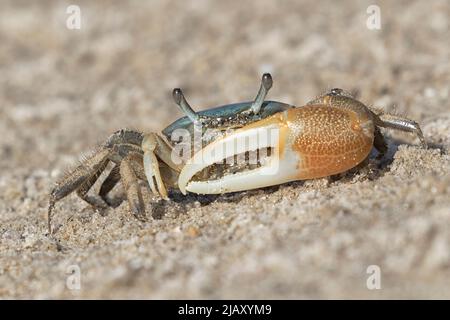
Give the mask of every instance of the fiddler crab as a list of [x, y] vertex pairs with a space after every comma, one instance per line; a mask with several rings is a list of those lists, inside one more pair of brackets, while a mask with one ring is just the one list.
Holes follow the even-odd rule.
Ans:
[[[387, 151], [387, 145], [379, 128], [390, 128], [415, 133], [425, 148], [426, 143], [419, 125], [411, 120], [368, 107], [341, 89], [336, 88], [301, 107], [275, 101], [266, 101], [265, 97], [272, 86], [271, 74], [263, 74], [259, 91], [254, 101], [231, 104], [196, 112], [191, 108], [180, 89], [173, 89], [173, 99], [185, 115], [165, 128], [161, 133], [144, 133], [124, 128], [114, 133], [94, 152], [57, 182], [50, 195], [48, 214], [48, 228], [51, 235], [51, 215], [56, 202], [75, 191], [79, 197], [97, 209], [103, 209], [114, 204], [107, 196], [120, 180], [126, 193], [130, 211], [139, 219], [144, 219], [146, 213], [139, 180], [146, 181], [152, 192], [168, 200], [168, 188], [179, 189], [184, 196], [188, 192], [200, 194], [218, 194], [248, 190], [281, 184], [297, 180], [314, 179], [342, 173], [362, 163], [369, 155], [373, 147], [382, 155]], [[89, 196], [88, 192], [110, 162], [114, 165], [101, 186], [98, 196]]]

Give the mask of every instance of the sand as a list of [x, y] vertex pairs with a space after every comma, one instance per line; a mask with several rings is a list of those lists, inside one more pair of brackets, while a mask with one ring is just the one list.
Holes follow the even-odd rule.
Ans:
[[[450, 298], [450, 90], [449, 1], [380, 1], [381, 30], [369, 30], [366, 26], [368, 1], [346, 1], [336, 7], [325, 1], [148, 1], [76, 1], [81, 9], [81, 30], [66, 29], [68, 1], [4, 1], [0, 5], [0, 298], [192, 298]], [[57, 204], [54, 218], [55, 238], [47, 238], [46, 217], [49, 189], [66, 168], [76, 163], [78, 158], [117, 129], [126, 127], [158, 132], [181, 115], [171, 98], [172, 87], [182, 87], [194, 109], [254, 99], [262, 72], [271, 72], [275, 82], [268, 98], [299, 105], [336, 86], [354, 93], [365, 103], [405, 115], [419, 122], [431, 148], [424, 150], [413, 135], [383, 130], [389, 144], [389, 153], [380, 161], [371, 156], [370, 167], [354, 170], [337, 179], [321, 179], [220, 196], [183, 196], [175, 191], [167, 204], [152, 196], [146, 196], [148, 222], [139, 222], [128, 211], [127, 202], [100, 215], [73, 194]], [[380, 289], [372, 281], [380, 270]], [[115, 196], [124, 196], [120, 185]]]

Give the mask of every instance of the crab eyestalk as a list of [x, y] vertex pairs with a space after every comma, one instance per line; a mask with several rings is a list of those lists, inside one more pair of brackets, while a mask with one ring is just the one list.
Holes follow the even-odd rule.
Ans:
[[260, 88], [256, 97], [255, 98], [254, 102], [252, 104], [250, 109], [254, 114], [258, 114], [261, 108], [265, 98], [273, 84], [273, 82], [272, 77], [270, 73], [266, 73], [262, 76]]
[[[374, 125], [369, 113], [358, 113], [354, 111], [334, 108], [323, 105], [316, 105], [290, 109], [244, 127], [213, 142], [194, 155], [186, 164], [180, 174], [178, 184], [183, 194], [187, 191], [203, 194], [214, 194], [247, 190], [281, 184], [291, 181], [323, 177], [343, 172], [357, 165], [367, 157], [373, 145], [374, 133]], [[240, 157], [241, 161], [247, 161], [249, 153], [257, 153], [266, 150], [271, 150], [265, 158], [256, 158], [256, 165], [240, 165], [235, 162], [227, 163], [230, 159], [235, 160]], [[223, 174], [205, 179], [200, 178], [201, 172], [216, 171], [218, 167], [222, 168]], [[231, 170], [236, 166], [238, 170]]]
[[202, 121], [201, 120], [200, 116], [194, 111], [187, 101], [181, 89], [180, 88], [177, 88], [173, 89], [173, 97], [175, 102], [180, 108], [189, 118], [194, 124], [198, 124]]

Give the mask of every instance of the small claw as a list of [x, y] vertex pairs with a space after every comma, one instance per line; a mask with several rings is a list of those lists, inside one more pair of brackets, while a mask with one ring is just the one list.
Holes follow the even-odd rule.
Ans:
[[159, 166], [157, 161], [155, 161], [154, 163], [153, 161], [154, 172], [156, 173], [154, 176], [156, 181], [157, 187], [162, 198], [166, 200], [168, 200], [168, 194], [164, 184], [162, 180], [161, 175], [159, 170]]
[[154, 152], [157, 145], [158, 144], [157, 139], [154, 135], [147, 135], [144, 139], [142, 144], [142, 148], [144, 151], [143, 161], [144, 167], [144, 171], [147, 178], [148, 183], [151, 189], [154, 194], [160, 194], [163, 199], [168, 199], [168, 194], [164, 184], [161, 177], [158, 160]]
[[[154, 194], [160, 194], [163, 199], [168, 199], [168, 194], [164, 184], [161, 178], [159, 168], [158, 161], [156, 157], [153, 152], [145, 152], [143, 157], [144, 161], [144, 169], [146, 177], [151, 189]], [[156, 180], [156, 185], [154, 184]]]
[[144, 168], [148, 183], [153, 193], [157, 194], [157, 190], [153, 179], [154, 173], [153, 173], [152, 158], [153, 153], [145, 153], [143, 158]]

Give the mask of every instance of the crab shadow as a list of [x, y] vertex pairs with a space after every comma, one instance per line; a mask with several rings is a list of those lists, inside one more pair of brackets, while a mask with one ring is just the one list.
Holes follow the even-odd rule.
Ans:
[[[388, 151], [381, 160], [378, 160], [378, 165], [379, 169], [385, 172], [389, 170], [389, 166], [393, 163], [395, 154], [398, 152], [399, 146], [404, 145], [410, 146], [418, 148], [424, 148], [419, 145], [410, 143], [407, 143], [403, 140], [392, 138], [386, 141], [388, 142]], [[447, 150], [445, 144], [427, 142], [427, 150], [439, 150], [441, 155], [447, 154]], [[369, 158], [372, 158], [376, 153], [373, 149]]]
[[278, 191], [280, 187], [279, 185], [257, 189], [238, 192], [234, 192], [223, 194], [202, 195], [198, 194], [188, 193], [187, 195], [183, 195], [180, 191], [173, 190], [169, 192], [170, 201], [158, 201], [156, 205], [152, 205], [152, 217], [156, 219], [161, 219], [166, 215], [168, 210], [164, 210], [169, 206], [174, 206], [178, 207], [179, 211], [183, 213], [187, 212], [190, 208], [207, 206], [213, 203], [232, 203], [236, 204], [240, 202], [244, 199], [250, 197], [262, 194], [266, 195], [274, 193]]
[[[386, 141], [388, 145], [388, 150], [382, 158], [378, 159], [378, 152], [373, 148], [369, 156], [368, 160], [344, 173], [331, 177], [332, 182], [344, 182], [348, 179], [352, 179], [357, 175], [364, 174], [368, 180], [375, 181], [382, 177], [391, 170], [390, 168], [395, 159], [395, 155], [401, 145], [405, 145], [419, 148], [423, 148], [416, 144], [408, 143], [403, 140], [390, 137]], [[441, 154], [446, 154], [446, 148], [443, 144], [429, 143], [427, 149], [435, 149], [440, 150]], [[364, 173], [367, 168], [368, 170]]]

